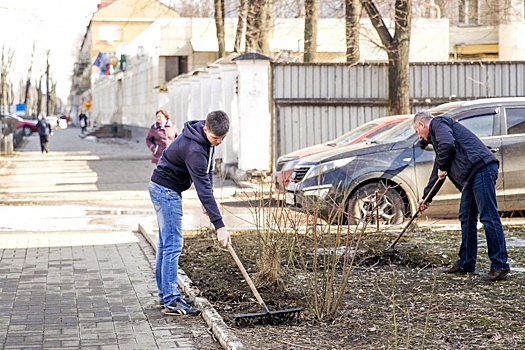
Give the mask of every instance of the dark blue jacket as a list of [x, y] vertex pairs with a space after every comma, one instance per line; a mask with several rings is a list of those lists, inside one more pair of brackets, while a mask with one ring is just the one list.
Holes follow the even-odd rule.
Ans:
[[182, 196], [182, 192], [188, 189], [194, 183], [198, 196], [208, 215], [210, 220], [216, 229], [218, 229], [225, 226], [213, 193], [214, 148], [208, 140], [204, 131], [204, 120], [192, 120], [185, 123], [181, 134], [172, 141], [162, 154], [152, 175], [151, 180], [152, 182], [173, 190]]
[[[423, 193], [424, 197], [426, 196], [437, 179], [437, 170], [447, 171], [449, 178], [460, 191], [463, 188], [477, 171], [488, 164], [496, 162], [499, 163], [498, 159], [476, 135], [463, 125], [451, 118], [446, 116], [440, 116], [432, 119], [430, 123], [428, 138], [433, 145], [436, 156], [434, 163], [434, 167], [428, 184]], [[430, 198], [431, 200], [439, 188], [438, 188]]]
[[47, 120], [45, 118], [41, 118], [43, 119], [38, 120], [37, 124], [38, 134], [43, 136], [46, 135], [50, 135], [51, 131], [51, 127]]

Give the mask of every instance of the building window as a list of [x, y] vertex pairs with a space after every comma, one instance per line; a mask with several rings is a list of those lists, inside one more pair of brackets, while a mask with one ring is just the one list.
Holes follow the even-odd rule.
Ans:
[[479, 24], [479, 0], [459, 0], [459, 18], [458, 22], [461, 24], [471, 25], [475, 25]]

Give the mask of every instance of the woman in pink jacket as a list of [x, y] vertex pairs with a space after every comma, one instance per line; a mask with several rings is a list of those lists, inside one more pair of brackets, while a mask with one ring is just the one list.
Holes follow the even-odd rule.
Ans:
[[176, 126], [170, 122], [168, 113], [164, 110], [160, 110], [156, 112], [156, 123], [151, 126], [146, 139], [146, 143], [148, 147], [152, 153], [152, 163], [157, 163], [162, 154], [164, 150], [175, 138], [178, 134], [178, 130]]

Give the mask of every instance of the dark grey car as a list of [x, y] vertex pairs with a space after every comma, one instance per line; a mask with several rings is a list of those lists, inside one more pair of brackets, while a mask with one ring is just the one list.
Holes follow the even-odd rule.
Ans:
[[[329, 222], [356, 223], [362, 222], [388, 224], [398, 224], [415, 212], [417, 202], [421, 197], [431, 172], [435, 154], [431, 146], [421, 142], [412, 128], [411, 119], [380, 136], [374, 144], [351, 146], [308, 157], [297, 164], [287, 189], [286, 202], [313, 213], [317, 213]], [[445, 114], [465, 125], [483, 140], [500, 161], [500, 174], [497, 184], [497, 198], [500, 211], [525, 210], [525, 98], [493, 98], [447, 104], [429, 110], [435, 115]], [[457, 216], [460, 192], [447, 180], [426, 213], [439, 216]]]
[[0, 115], [0, 141], [2, 141], [5, 136], [12, 134], [13, 146], [14, 149], [18, 149], [21, 145], [23, 140], [24, 132], [23, 134], [23, 129], [17, 129], [19, 122], [18, 118], [10, 115]]

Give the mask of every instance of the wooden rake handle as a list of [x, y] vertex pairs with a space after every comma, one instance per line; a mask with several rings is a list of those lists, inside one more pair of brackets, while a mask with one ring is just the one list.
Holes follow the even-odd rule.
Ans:
[[233, 248], [229, 242], [226, 247], [233, 258], [235, 262], [241, 271], [245, 279], [254, 295], [258, 302], [262, 307], [268, 311], [267, 307], [259, 293], [256, 288], [255, 285], [245, 269], [242, 263]]

